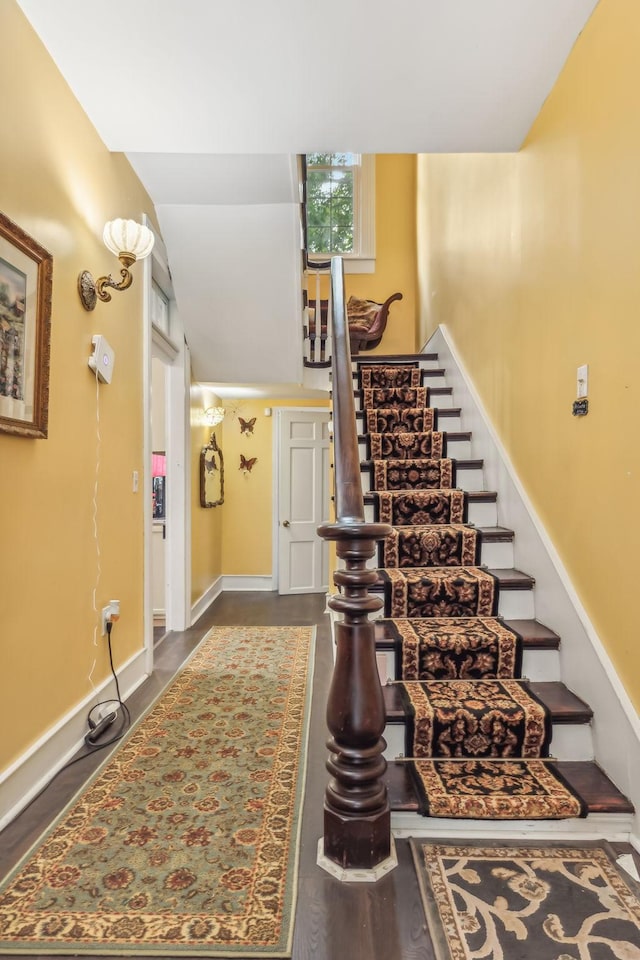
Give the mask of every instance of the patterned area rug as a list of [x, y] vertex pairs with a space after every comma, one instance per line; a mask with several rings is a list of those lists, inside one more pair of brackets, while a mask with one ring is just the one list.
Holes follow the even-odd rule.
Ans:
[[408, 680], [501, 679], [519, 677], [521, 672], [522, 654], [522, 639], [514, 630], [495, 618], [417, 618], [384, 621], [386, 631], [396, 637], [396, 675]]
[[290, 955], [306, 752], [314, 630], [308, 627], [216, 627], [210, 632], [174, 682], [0, 888], [0, 952], [228, 957], [281, 957]]
[[482, 957], [497, 960], [638, 960], [640, 956], [640, 885], [616, 865], [613, 852], [607, 843], [562, 844], [506, 843], [498, 845], [459, 843], [433, 843], [410, 841], [420, 883], [422, 899], [437, 960], [475, 960]]

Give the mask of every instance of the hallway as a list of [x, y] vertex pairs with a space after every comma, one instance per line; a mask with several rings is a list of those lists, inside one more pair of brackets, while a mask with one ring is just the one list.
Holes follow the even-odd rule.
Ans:
[[[275, 593], [223, 593], [190, 630], [170, 634], [157, 647], [154, 673], [127, 701], [134, 723], [167, 685], [212, 625], [317, 625], [316, 657], [307, 777], [300, 857], [293, 960], [337, 960], [348, 952], [354, 960], [431, 960], [434, 956], [428, 938], [408, 841], [398, 841], [399, 868], [376, 884], [341, 884], [316, 865], [317, 842], [322, 832], [322, 804], [327, 775], [324, 767], [326, 731], [324, 712], [331, 667], [330, 628], [323, 595], [280, 596]], [[88, 776], [100, 765], [106, 754], [99, 751], [64, 770], [0, 835], [0, 876], [6, 874], [83, 785]]]

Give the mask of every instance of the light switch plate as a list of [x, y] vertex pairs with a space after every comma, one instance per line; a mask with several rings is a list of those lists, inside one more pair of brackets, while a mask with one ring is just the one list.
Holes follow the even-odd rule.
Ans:
[[588, 397], [588, 365], [584, 364], [577, 368], [577, 399]]

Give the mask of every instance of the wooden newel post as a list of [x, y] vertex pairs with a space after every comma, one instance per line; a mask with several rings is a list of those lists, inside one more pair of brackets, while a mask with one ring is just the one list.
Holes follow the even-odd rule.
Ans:
[[338, 558], [344, 562], [344, 568], [334, 572], [334, 579], [341, 592], [329, 598], [329, 606], [345, 618], [336, 625], [336, 657], [327, 706], [327, 722], [330, 734], [327, 768], [332, 776], [326, 788], [324, 811], [324, 857], [340, 869], [372, 870], [390, 857], [391, 843], [389, 802], [383, 777], [386, 767], [384, 748], [385, 709], [376, 661], [374, 627], [368, 615], [380, 609], [382, 601], [368, 593], [368, 588], [377, 582], [377, 571], [367, 568], [367, 561], [374, 556], [376, 542], [392, 533], [390, 526], [365, 520], [345, 298], [342, 260], [335, 257], [331, 264], [331, 295], [333, 330], [333, 424], [335, 467], [335, 522], [322, 525], [317, 531], [322, 538], [335, 541]]
[[318, 531], [320, 537], [336, 541], [337, 556], [345, 562], [345, 568], [335, 572], [334, 579], [343, 592], [329, 599], [329, 607], [345, 616], [336, 626], [336, 658], [327, 706], [327, 723], [331, 736], [327, 744], [331, 754], [326, 765], [332, 777], [326, 788], [324, 810], [324, 855], [342, 868], [372, 869], [389, 857], [391, 840], [389, 803], [383, 777], [387, 763], [382, 755], [386, 745], [382, 736], [385, 725], [385, 712], [375, 653], [374, 627], [368, 616], [380, 608], [381, 600], [368, 594], [368, 588], [376, 582], [377, 574], [366, 567], [367, 560], [374, 555], [376, 541], [388, 535], [391, 530], [387, 525], [357, 521], [323, 525]]

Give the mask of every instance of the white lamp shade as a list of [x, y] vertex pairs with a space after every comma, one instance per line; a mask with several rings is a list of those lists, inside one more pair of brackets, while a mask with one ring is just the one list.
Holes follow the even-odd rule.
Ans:
[[224, 419], [225, 413], [224, 407], [217, 406], [219, 407], [210, 407], [205, 410], [205, 423], [209, 426], [216, 426]]
[[132, 220], [116, 219], [105, 224], [103, 235], [103, 240], [108, 249], [117, 256], [121, 253], [128, 253], [134, 256], [138, 260], [145, 258], [150, 254], [154, 244], [154, 236], [149, 228]]

